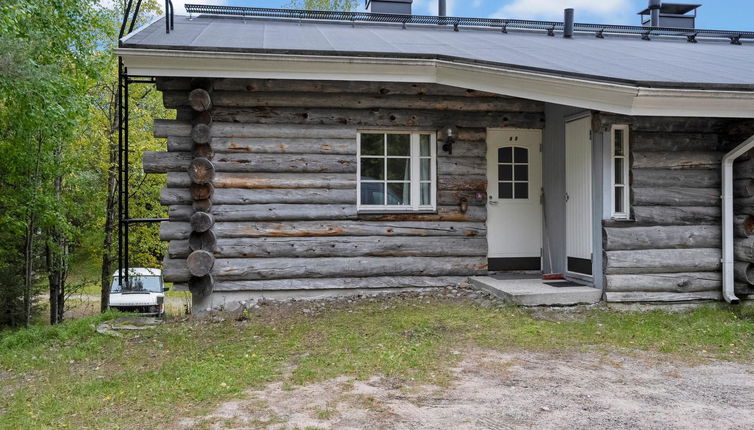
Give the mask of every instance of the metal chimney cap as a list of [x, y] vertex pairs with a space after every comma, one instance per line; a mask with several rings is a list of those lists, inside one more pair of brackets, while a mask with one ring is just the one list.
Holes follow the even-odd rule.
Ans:
[[649, 0], [649, 2], [648, 9], [652, 10], [653, 9], [660, 9], [662, 6], [662, 0]]

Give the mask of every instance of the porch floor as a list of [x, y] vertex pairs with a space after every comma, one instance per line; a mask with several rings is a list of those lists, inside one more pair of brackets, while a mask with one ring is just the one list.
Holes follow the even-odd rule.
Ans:
[[603, 292], [598, 289], [585, 285], [573, 286], [569, 281], [558, 281], [567, 286], [553, 286], [554, 281], [543, 281], [540, 275], [495, 276], [489, 276], [471, 277], [469, 281], [474, 288], [488, 292], [502, 300], [524, 306], [565, 306], [581, 304], [592, 304], [600, 301]]

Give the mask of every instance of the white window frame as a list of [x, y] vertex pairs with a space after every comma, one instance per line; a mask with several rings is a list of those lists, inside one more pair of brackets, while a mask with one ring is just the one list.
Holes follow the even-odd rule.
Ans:
[[[630, 168], [630, 151], [629, 126], [624, 124], [619, 125], [612, 125], [610, 133], [610, 150], [611, 156], [610, 160], [611, 202], [611, 215], [613, 219], [627, 220], [631, 217], [629, 176]], [[617, 156], [615, 149], [615, 137], [617, 129], [623, 132], [623, 156]], [[616, 175], [615, 168], [615, 162], [618, 158], [623, 159], [622, 184], [616, 184], [615, 179]], [[620, 187], [624, 189], [623, 196], [623, 212], [616, 211], [615, 190]]]
[[[432, 213], [437, 211], [437, 154], [436, 131], [420, 131], [380, 130], [359, 130], [357, 134], [357, 213], [383, 213], [387, 212], [398, 213], [416, 212], [421, 213]], [[365, 205], [361, 203], [361, 134], [382, 134], [386, 135], [395, 134], [409, 135], [411, 148], [410, 157], [411, 168], [410, 189], [410, 197], [411, 205]], [[430, 195], [431, 205], [421, 205], [421, 189], [420, 142], [420, 135], [430, 135]]]

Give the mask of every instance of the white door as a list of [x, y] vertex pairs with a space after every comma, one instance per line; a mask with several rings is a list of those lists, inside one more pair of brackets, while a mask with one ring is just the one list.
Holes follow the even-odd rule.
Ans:
[[566, 241], [567, 271], [575, 274], [592, 275], [592, 167], [591, 116], [581, 118], [573, 120], [566, 123], [566, 214]]
[[541, 270], [542, 222], [541, 190], [542, 184], [542, 168], [540, 146], [542, 137], [540, 130], [490, 129], [487, 134], [487, 177], [488, 181], [487, 224], [489, 270], [495, 271], [508, 270]]

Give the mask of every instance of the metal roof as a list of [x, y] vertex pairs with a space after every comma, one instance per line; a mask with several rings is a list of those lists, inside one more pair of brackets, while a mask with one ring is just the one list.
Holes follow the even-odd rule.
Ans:
[[[659, 11], [663, 14], [672, 14], [683, 15], [696, 9], [704, 5], [698, 4], [689, 4], [667, 3], [663, 2]], [[648, 7], [637, 14], [646, 15], [650, 14], [651, 10]]]
[[527, 30], [513, 31], [503, 34], [498, 30], [462, 27], [458, 32], [450, 26], [353, 22], [349, 23], [315, 20], [225, 17], [202, 15], [191, 19], [182, 16], [176, 17], [174, 30], [166, 35], [164, 18], [154, 21], [122, 40], [121, 47], [172, 50], [304, 54], [409, 58], [431, 58], [484, 64], [514, 69], [531, 70], [559, 75], [652, 86], [733, 89], [754, 89], [754, 44], [733, 45], [728, 42], [706, 40], [695, 43], [668, 37], [653, 37], [651, 41], [643, 40], [638, 36], [605, 35], [604, 40], [591, 33], [577, 31], [572, 39], [549, 37], [542, 31]]

